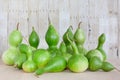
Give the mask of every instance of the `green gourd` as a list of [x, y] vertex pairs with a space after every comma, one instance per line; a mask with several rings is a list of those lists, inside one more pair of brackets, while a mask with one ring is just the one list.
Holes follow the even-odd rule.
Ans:
[[32, 27], [32, 31], [29, 37], [29, 44], [33, 47], [37, 49], [39, 45], [40, 39], [39, 41], [39, 37], [37, 33], [34, 29], [34, 27]]
[[33, 72], [37, 69], [37, 65], [36, 64], [33, 60], [33, 55], [32, 57], [33, 53], [30, 47], [28, 45], [27, 54], [27, 60], [23, 63], [22, 68], [24, 72], [28, 72], [29, 73]]
[[72, 47], [70, 43], [67, 38], [67, 34], [69, 36], [70, 40], [74, 41], [73, 40], [73, 35], [74, 37], [72, 30], [72, 26], [70, 25], [64, 34], [63, 37], [62, 37], [67, 49], [67, 52], [72, 54], [73, 52]]
[[59, 51], [57, 47], [59, 40], [59, 34], [58, 33], [52, 24], [49, 18], [48, 17], [49, 24], [48, 29], [45, 35], [45, 39], [47, 44], [48, 44], [49, 47], [48, 50], [51, 54], [52, 57], [55, 57], [58, 53], [59, 55]]
[[62, 56], [66, 59], [67, 63], [69, 59], [72, 55], [68, 53], [67, 54], [67, 49], [65, 43], [62, 41], [60, 44], [59, 48], [61, 53], [62, 53]]
[[18, 57], [19, 53], [19, 50], [15, 47], [12, 46], [2, 54], [2, 59], [3, 63], [10, 66], [14, 65], [16, 57]]
[[98, 50], [97, 49], [93, 49], [89, 51], [88, 51], [86, 55], [85, 55], [88, 59], [89, 61], [90, 59], [91, 58], [95, 56], [100, 58], [102, 62], [104, 60], [103, 57], [102, 53]]
[[114, 69], [115, 69], [113, 65], [111, 63], [107, 62], [103, 62], [102, 69], [103, 71], [108, 72], [113, 70]]
[[67, 37], [69, 42], [70, 42], [71, 45], [73, 49], [73, 53], [74, 51], [73, 55], [68, 61], [67, 67], [68, 67], [70, 71], [75, 72], [83, 72], [87, 70], [88, 66], [88, 59], [83, 55], [79, 53], [77, 46], [74, 41], [72, 41], [68, 38], [70, 37]]
[[[27, 54], [28, 45], [23, 43], [19, 44], [18, 48], [21, 53], [26, 53]], [[31, 46], [28, 47], [30, 47], [32, 51], [35, 51], [37, 49]]]
[[33, 55], [33, 59], [35, 63], [36, 63], [38, 68], [42, 68], [47, 64], [50, 59], [50, 54], [47, 50], [43, 49], [38, 49], [33, 52], [34, 54]]
[[17, 25], [17, 29], [12, 31], [9, 36], [8, 41], [10, 45], [11, 46], [16, 47], [22, 42], [23, 38], [21, 33], [18, 29], [19, 23]]
[[50, 49], [51, 48], [54, 47], [52, 48], [56, 47], [59, 41], [59, 37], [58, 33], [55, 29], [50, 20], [51, 19], [47, 19], [49, 20], [49, 24], [48, 29], [45, 35], [45, 39]]
[[102, 62], [100, 58], [96, 56], [95, 56], [91, 58], [90, 57], [89, 64], [89, 70], [92, 71], [97, 71], [101, 69], [102, 67]]
[[40, 68], [35, 71], [36, 76], [37, 75], [40, 75], [46, 72], [60, 72], [64, 70], [66, 68], [67, 64], [66, 60], [61, 56], [57, 56], [53, 58], [52, 58], [44, 68]]
[[80, 28], [80, 24], [83, 22], [80, 22], [77, 29], [76, 30], [74, 36], [74, 40], [78, 48], [79, 52], [80, 53], [84, 55], [86, 55], [87, 51], [84, 47], [84, 43], [86, 38], [85, 39], [85, 35], [84, 31]]
[[27, 53], [27, 48], [28, 48], [27, 44], [20, 43], [22, 44], [19, 44], [18, 48], [21, 53]]
[[103, 57], [104, 62], [105, 61], [107, 57], [106, 54], [106, 53], [103, 48], [103, 46], [105, 42], [106, 38], [104, 33], [100, 35], [98, 39], [98, 43], [97, 50], [98, 50], [102, 53]]
[[16, 58], [14, 66], [19, 69], [22, 69], [22, 65], [27, 59], [27, 58], [26, 54], [22, 53], [20, 54], [18, 54], [20, 55]]

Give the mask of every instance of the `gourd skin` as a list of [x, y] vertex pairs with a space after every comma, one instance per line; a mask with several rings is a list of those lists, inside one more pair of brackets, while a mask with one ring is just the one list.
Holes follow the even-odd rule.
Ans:
[[103, 56], [103, 60], [105, 61], [107, 57], [106, 53], [103, 49], [103, 46], [105, 42], [106, 38], [104, 33], [100, 35], [98, 39], [98, 45], [96, 49], [100, 51], [101, 52]]
[[39, 45], [40, 39], [39, 41], [39, 37], [37, 33], [34, 29], [34, 27], [32, 27], [32, 31], [29, 37], [29, 44], [33, 47], [37, 49]]

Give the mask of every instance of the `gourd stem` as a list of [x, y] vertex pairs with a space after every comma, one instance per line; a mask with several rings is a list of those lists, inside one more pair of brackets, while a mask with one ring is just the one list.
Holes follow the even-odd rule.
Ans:
[[33, 25], [32, 30], [34, 30], [34, 26]]
[[78, 27], [79, 29], [82, 22], [79, 22]]
[[48, 14], [48, 23], [51, 24], [50, 16]]
[[73, 28], [71, 24], [69, 27], [70, 28], [73, 30]]
[[17, 30], [19, 30], [19, 21], [17, 24]]

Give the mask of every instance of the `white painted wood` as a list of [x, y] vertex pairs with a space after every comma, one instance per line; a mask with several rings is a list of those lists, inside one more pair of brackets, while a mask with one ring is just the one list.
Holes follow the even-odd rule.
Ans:
[[39, 13], [39, 17], [38, 15], [39, 19], [39, 29], [40, 43], [39, 48], [48, 48], [48, 47], [45, 40], [45, 34], [48, 28], [48, 0], [44, 0], [44, 1], [39, 0], [39, 6], [38, 4]]
[[[119, 55], [120, 57], [120, 44], [119, 46], [120, 41], [119, 37], [120, 33], [119, 31], [120, 13], [120, 1], [118, 0], [42, 0], [44, 1], [38, 0], [1, 0], [0, 3], [0, 41], [1, 39], [0, 45], [1, 43], [0, 50], [1, 55], [2, 53], [5, 49], [7, 49], [8, 42], [7, 44], [7, 38], [9, 34], [12, 30], [16, 29], [16, 25], [19, 21], [20, 25], [19, 30], [21, 31], [24, 37], [26, 37], [27, 40], [32, 30], [32, 26], [36, 27], [35, 28], [35, 29], [39, 35], [40, 39], [40, 43], [39, 48], [47, 48], [47, 45], [45, 41], [45, 34], [48, 28], [48, 13], [50, 17], [53, 24], [58, 32], [60, 36], [60, 41], [62, 40], [62, 36], [69, 26], [70, 25], [74, 26], [73, 27], [73, 32], [75, 32], [79, 22], [82, 21], [83, 23], [81, 26], [81, 30], [82, 28], [85, 32], [86, 38], [85, 47], [89, 50], [95, 48], [97, 45], [98, 40], [97, 40], [100, 34], [105, 33], [106, 35], [106, 42], [104, 46], [104, 48], [108, 56], [109, 57], [113, 57], [118, 58]], [[5, 40], [5, 46], [3, 43]], [[23, 42], [26, 42], [24, 39]]]
[[3, 0], [1, 0], [0, 5], [1, 5], [0, 14], [0, 57], [1, 55], [7, 48], [7, 40], [8, 42], [7, 35], [8, 37], [7, 32], [8, 23], [7, 25], [8, 19], [8, 13], [6, 12], [8, 8], [8, 2], [7, 2]]

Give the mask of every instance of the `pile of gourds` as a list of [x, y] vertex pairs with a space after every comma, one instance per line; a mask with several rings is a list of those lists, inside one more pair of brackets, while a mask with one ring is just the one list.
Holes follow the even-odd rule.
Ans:
[[46, 49], [42, 48], [38, 48], [40, 40], [39, 36], [33, 26], [31, 34], [29, 36], [28, 40], [28, 44], [22, 43], [23, 37], [21, 33], [18, 29], [19, 24], [17, 25], [17, 29], [12, 31], [9, 35], [8, 41], [9, 45], [10, 45], [8, 49], [3, 53], [2, 58], [3, 61], [6, 65], [13, 66], [19, 69], [23, 69], [24, 72], [33, 72], [37, 75], [44, 74], [42, 73], [49, 72], [60, 72], [66, 70], [64, 69], [68, 69], [72, 72], [83, 72], [87, 70], [87, 69], [91, 71], [97, 71], [101, 69], [104, 71], [110, 71], [114, 69], [113, 65], [106, 61], [106, 54], [103, 48], [103, 47], [105, 40], [105, 35], [104, 33], [99, 36], [98, 41], [98, 45], [96, 49], [90, 50], [88, 52], [84, 46], [85, 41], [86, 39], [84, 31], [80, 28], [81, 21], [78, 25], [78, 27], [76, 30], [74, 34], [73, 35], [72, 26], [69, 27], [64, 34], [62, 38], [63, 39], [58, 47], [58, 43], [60, 42], [59, 39], [60, 38], [58, 33], [53, 25], [49, 19], [49, 25], [45, 35], [45, 40], [48, 45], [48, 48]]

